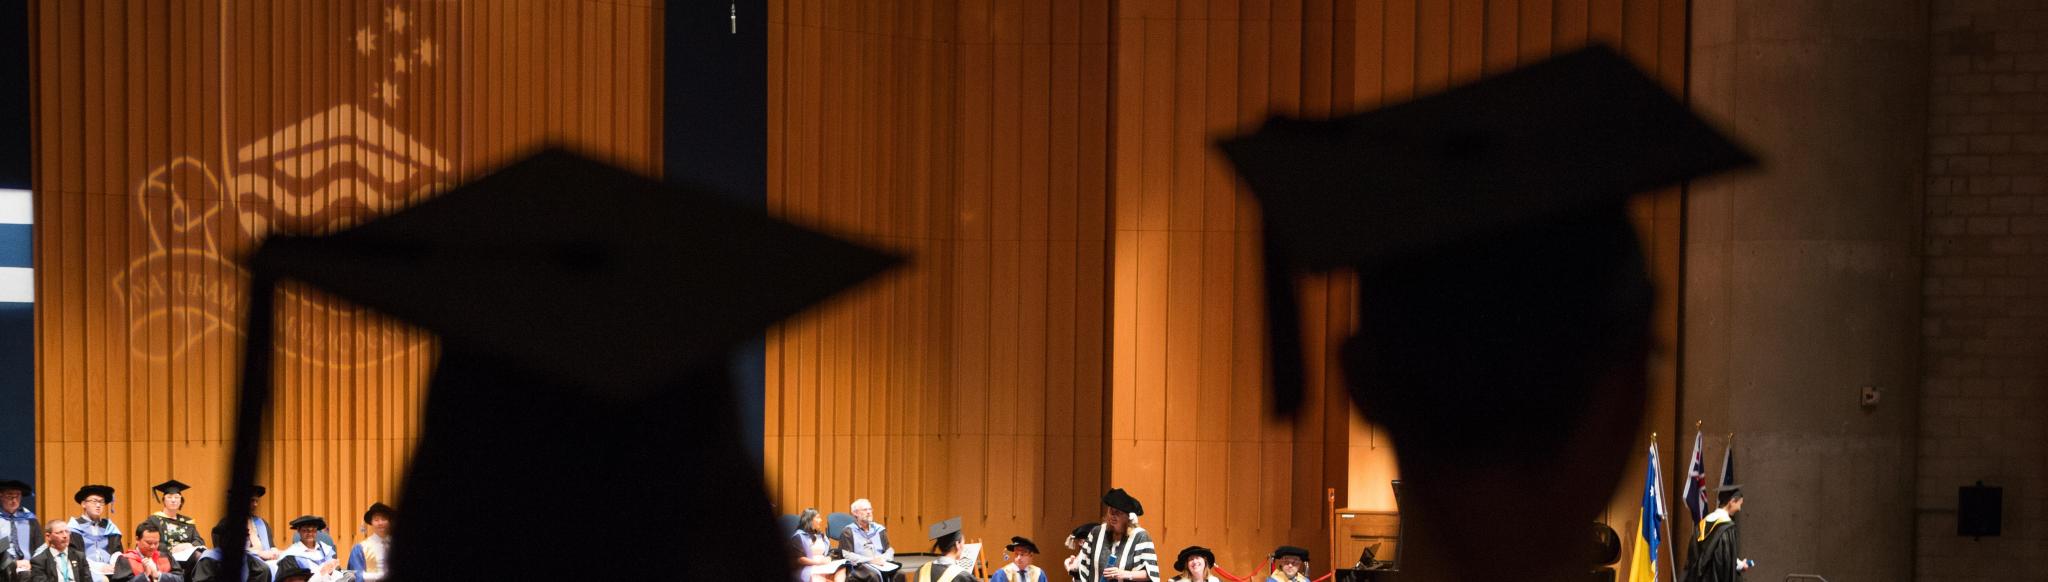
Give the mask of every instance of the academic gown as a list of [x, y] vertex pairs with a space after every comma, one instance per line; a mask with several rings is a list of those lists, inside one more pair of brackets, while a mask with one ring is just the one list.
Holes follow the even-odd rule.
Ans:
[[910, 582], [980, 582], [973, 575], [972, 566], [963, 564], [959, 569], [951, 568], [952, 562], [948, 560], [942, 559], [922, 565]]
[[[168, 517], [162, 512], [154, 512], [137, 525], [137, 530], [142, 525], [153, 525], [161, 531], [161, 546], [165, 554], [173, 560], [184, 570], [189, 571], [195, 567], [199, 554], [207, 548], [207, 542], [201, 535], [194, 518], [187, 514], [181, 514], [174, 518]], [[176, 556], [170, 556], [170, 549], [181, 542], [195, 545], [195, 551], [183, 560], [177, 560]]]
[[386, 574], [386, 559], [389, 549], [389, 539], [375, 534], [371, 535], [354, 546], [345, 567], [356, 573], [357, 580], [368, 582], [379, 582]]
[[1148, 530], [1134, 525], [1123, 539], [1114, 541], [1107, 539], [1109, 533], [1107, 527], [1096, 528], [1082, 544], [1079, 572], [1074, 573], [1076, 582], [1102, 582], [1100, 572], [1104, 567], [1115, 566], [1128, 570], [1142, 570], [1148, 573], [1148, 582], [1158, 582], [1160, 578], [1156, 549]]
[[[227, 578], [225, 569], [220, 562], [222, 555], [218, 549], [210, 549], [202, 554], [197, 566], [190, 578], [191, 582], [216, 582]], [[246, 582], [271, 582], [271, 570], [260, 558], [252, 554], [244, 554], [244, 571], [248, 573]]]
[[1298, 574], [1291, 578], [1286, 577], [1283, 573], [1277, 572], [1272, 572], [1266, 579], [1267, 582], [1309, 582], [1309, 578], [1304, 575]]
[[1691, 582], [1741, 582], [1744, 574], [1737, 569], [1735, 561], [1741, 555], [1737, 523], [1723, 512], [1718, 511], [1703, 520], [1703, 535], [1695, 539], [1688, 563], [1686, 581]]
[[41, 544], [42, 526], [34, 512], [24, 505], [13, 513], [0, 512], [0, 538], [6, 538], [6, 544], [12, 551], [13, 560], [28, 559]]
[[116, 556], [125, 551], [122, 544], [123, 536], [117, 524], [108, 519], [103, 519], [98, 523], [94, 523], [81, 516], [69, 519], [70, 539], [70, 547], [80, 549], [86, 556], [87, 560], [95, 564], [114, 564]]
[[1015, 563], [1011, 563], [991, 575], [990, 582], [1047, 582], [1048, 578], [1042, 569], [1037, 566], [1031, 566], [1026, 570], [1020, 570]]
[[[853, 524], [849, 524], [840, 531], [835, 538], [840, 549], [848, 554], [859, 553], [863, 555], [882, 554], [893, 563], [893, 548], [888, 537], [887, 529], [879, 523], [873, 523], [868, 531], [862, 531]], [[868, 563], [854, 563], [849, 555], [849, 580], [901, 580], [900, 563], [884, 572], [882, 568]], [[868, 547], [864, 552], [861, 548]]]

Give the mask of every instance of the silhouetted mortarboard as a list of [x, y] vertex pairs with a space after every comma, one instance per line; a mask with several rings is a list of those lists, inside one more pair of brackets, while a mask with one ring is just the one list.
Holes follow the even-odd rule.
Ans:
[[[597, 499], [623, 491], [665, 491], [644, 500], [638, 513], [656, 522], [702, 524], [704, 544], [693, 544], [682, 571], [662, 570], [667, 576], [695, 579], [724, 575], [721, 563], [771, 563], [782, 559], [757, 467], [741, 440], [725, 360], [730, 348], [782, 319], [896, 265], [898, 258], [725, 203], [707, 193], [675, 187], [566, 151], [550, 148], [403, 210], [328, 235], [270, 237], [249, 258], [252, 282], [247, 345], [269, 346], [272, 290], [281, 278], [296, 279], [418, 326], [442, 340], [427, 391], [421, 434], [398, 501], [410, 509], [393, 536], [407, 540], [408, 553], [393, 555], [392, 572], [415, 579], [450, 579], [469, 575], [464, 566], [437, 558], [471, 543], [462, 532], [521, 528], [518, 517], [476, 515], [459, 507], [516, 503], [531, 494], [515, 481], [478, 482], [473, 475], [516, 472], [554, 475], [551, 490], [563, 499]], [[239, 427], [260, 427], [269, 392], [269, 351], [246, 350]], [[255, 476], [257, 431], [238, 431], [233, 478], [244, 484]], [[714, 479], [675, 479], [644, 464], [656, 456]], [[604, 426], [604, 443], [590, 444], [592, 426]], [[231, 507], [231, 517], [244, 517], [247, 507]], [[242, 540], [216, 544], [237, 551]]]
[[[1624, 202], [1632, 195], [1756, 161], [1613, 50], [1596, 45], [1405, 104], [1324, 122], [1274, 118], [1253, 134], [1224, 140], [1219, 144], [1259, 203], [1263, 214], [1268, 318], [1275, 411], [1290, 416], [1301, 406], [1304, 370], [1293, 277], [1299, 273], [1355, 268], [1365, 286], [1383, 269], [1427, 260], [1441, 263], [1485, 256], [1487, 249], [1455, 256], [1445, 250], [1476, 244], [1513, 249], [1519, 233], [1555, 234], [1543, 227], [1573, 228], [1600, 221], [1627, 226]], [[1536, 260], [1573, 261], [1571, 253], [1552, 252]], [[1592, 244], [1623, 244], [1611, 239]]]

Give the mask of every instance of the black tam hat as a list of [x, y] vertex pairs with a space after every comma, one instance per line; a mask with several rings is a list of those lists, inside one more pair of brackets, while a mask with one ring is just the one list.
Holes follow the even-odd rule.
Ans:
[[115, 500], [114, 495], [115, 489], [109, 486], [98, 484], [89, 484], [78, 489], [74, 496], [75, 503], [83, 503], [87, 497], [95, 495], [99, 496], [109, 505], [113, 504]]
[[1121, 488], [1114, 488], [1103, 494], [1102, 501], [1104, 505], [1132, 515], [1143, 515], [1143, 508], [1141, 503]]
[[389, 519], [395, 519], [396, 512], [394, 508], [382, 502], [376, 502], [366, 510], [363, 516], [363, 523], [370, 524], [374, 517], [381, 515]]
[[1310, 557], [1309, 551], [1303, 548], [1289, 545], [1284, 545], [1277, 548], [1273, 553], [1273, 557], [1277, 559], [1293, 556], [1304, 562], [1308, 562]]
[[1028, 538], [1017, 536], [1013, 536], [1010, 543], [1005, 546], [1005, 550], [1013, 552], [1020, 548], [1025, 549], [1034, 554], [1040, 553], [1038, 546]]
[[327, 529], [327, 524], [323, 517], [311, 515], [303, 515], [290, 521], [289, 524], [290, 528], [297, 529], [304, 527], [312, 527], [316, 529], [323, 530]]
[[1201, 546], [1190, 546], [1180, 551], [1173, 565], [1176, 571], [1187, 572], [1187, 562], [1192, 558], [1201, 557], [1212, 570], [1216, 564], [1215, 554], [1209, 549]]

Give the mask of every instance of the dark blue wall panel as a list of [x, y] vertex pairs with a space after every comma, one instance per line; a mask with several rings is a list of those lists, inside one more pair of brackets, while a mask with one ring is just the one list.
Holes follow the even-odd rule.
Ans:
[[[765, 208], [767, 163], [767, 53], [766, 0], [743, 0], [735, 2], [670, 2], [665, 11], [664, 173], [670, 181], [708, 187], [744, 207]], [[739, 349], [732, 364], [747, 441], [758, 459], [762, 454], [765, 395], [765, 340], [756, 340]]]

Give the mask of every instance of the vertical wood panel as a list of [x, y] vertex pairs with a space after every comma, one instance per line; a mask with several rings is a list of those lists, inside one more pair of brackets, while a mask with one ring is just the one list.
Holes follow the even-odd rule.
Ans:
[[[86, 483], [109, 483], [119, 491], [112, 515], [125, 529], [153, 510], [147, 486], [174, 477], [197, 486], [187, 508], [202, 520], [219, 514], [239, 345], [244, 273], [233, 262], [264, 231], [314, 232], [341, 223], [292, 218], [288, 211], [316, 212], [306, 201], [322, 189], [357, 198], [417, 199], [549, 139], [564, 139], [637, 168], [656, 168], [659, 85], [654, 54], [662, 44], [651, 3], [644, 0], [466, 3], [403, 0], [369, 3], [336, 0], [149, 2], [39, 0], [30, 4], [36, 100], [37, 208], [38, 291], [46, 308], [37, 310], [38, 483], [47, 517], [73, 514], [64, 494]], [[355, 541], [354, 516], [372, 501], [390, 501], [417, 433], [421, 383], [433, 349], [421, 333], [288, 286], [279, 306], [278, 386], [262, 480], [271, 489], [262, 511], [273, 519], [305, 513], [330, 516], [342, 546]], [[583, 95], [594, 108], [554, 107], [577, 114], [543, 126], [540, 110]], [[592, 74], [549, 84], [580, 68]]]

